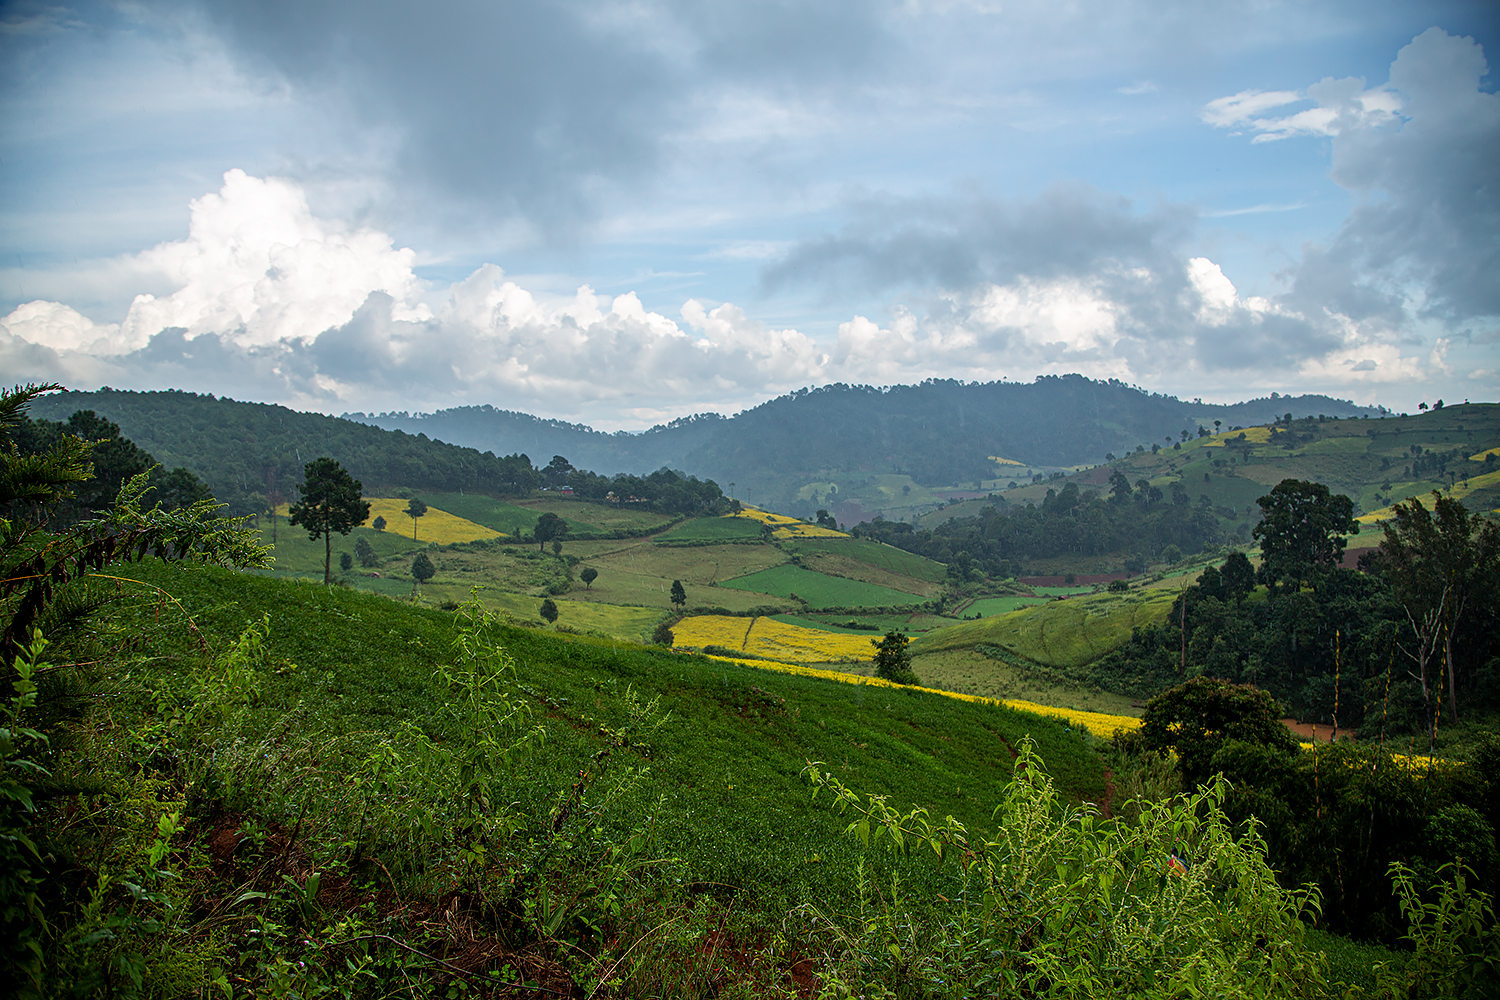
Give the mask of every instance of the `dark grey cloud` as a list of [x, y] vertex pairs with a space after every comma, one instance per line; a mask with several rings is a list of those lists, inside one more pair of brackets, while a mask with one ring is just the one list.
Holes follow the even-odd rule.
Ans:
[[852, 221], [838, 232], [803, 241], [762, 270], [762, 283], [769, 289], [808, 284], [837, 290], [886, 291], [903, 287], [961, 289], [983, 282], [1006, 284], [1022, 277], [1050, 279], [1137, 267], [1162, 268], [1191, 229], [1194, 213], [1182, 207], [1162, 206], [1141, 213], [1126, 199], [1080, 184], [1058, 184], [1033, 200], [1002, 201], [976, 194], [931, 198], [871, 198], [850, 206]]
[[519, 215], [546, 237], [571, 239], [616, 196], [648, 189], [669, 163], [673, 139], [696, 128], [717, 87], [746, 84], [761, 90], [811, 88], [873, 64], [889, 37], [879, 24], [879, 5], [854, 2], [809, 5], [790, 2], [748, 5], [735, 3], [453, 2], [430, 4], [377, 0], [352, 8], [341, 0], [266, 0], [254, 3], [200, 3], [196, 7], [250, 70], [290, 81], [299, 100], [325, 103], [328, 116], [349, 116], [363, 128], [379, 130], [393, 147], [400, 196], [434, 198], [453, 214], [496, 223]]

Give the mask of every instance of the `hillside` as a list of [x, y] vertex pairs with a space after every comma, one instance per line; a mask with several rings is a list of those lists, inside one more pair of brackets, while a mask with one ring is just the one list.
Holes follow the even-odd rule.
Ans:
[[[348, 414], [352, 419], [494, 451], [565, 455], [577, 463], [603, 470], [647, 471], [664, 465], [734, 485], [741, 499], [804, 516], [825, 505], [847, 523], [904, 507], [912, 491], [939, 485], [950, 490], [981, 489], [1019, 473], [1097, 463], [1109, 452], [1121, 453], [1218, 419], [1228, 424], [1267, 423], [1290, 411], [1295, 417], [1380, 415], [1379, 410], [1318, 396], [1277, 397], [1224, 406], [1189, 403], [1114, 382], [1099, 382], [1076, 376], [1047, 376], [1030, 384], [939, 381], [883, 388], [839, 385], [797, 391], [725, 419], [711, 415], [686, 418], [636, 434], [605, 434], [580, 426], [481, 407], [468, 407], [428, 414]], [[905, 493], [891, 498], [875, 488], [879, 476], [903, 476]], [[924, 496], [927, 510], [941, 501]], [[996, 456], [1020, 465], [999, 466]]]

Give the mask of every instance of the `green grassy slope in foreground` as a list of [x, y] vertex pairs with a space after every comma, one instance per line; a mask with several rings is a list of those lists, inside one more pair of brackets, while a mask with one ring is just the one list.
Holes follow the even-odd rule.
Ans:
[[[150, 995], [186, 995], [214, 982], [227, 995], [389, 995], [393, 982], [416, 994], [634, 996], [804, 996], [814, 976], [841, 977], [860, 996], [899, 973], [928, 984], [1024, 974], [1026, 991], [1065, 972], [1077, 981], [1058, 996], [1166, 996], [1136, 975], [1202, 978], [1192, 956], [1214, 955], [1208, 986], [1258, 982], [1242, 996], [1269, 997], [1295, 966], [1298, 981], [1319, 982], [1289, 903], [1257, 859], [1212, 830], [1197, 831], [1199, 805], [1165, 806], [1136, 823], [1105, 824], [1067, 805], [1104, 797], [1107, 783], [1094, 749], [1060, 722], [909, 690], [835, 684], [600, 639], [570, 638], [495, 623], [465, 633], [460, 616], [315, 584], [150, 563], [128, 568], [148, 589], [146, 598], [114, 606], [115, 635], [136, 636], [131, 658], [85, 681], [99, 697], [64, 700], [93, 709], [58, 733], [36, 830], [43, 856], [62, 868], [43, 888], [50, 928], [43, 981], [106, 994], [117, 976], [147, 983]], [[844, 827], [882, 804], [927, 807], [934, 826], [909, 815], [910, 854], [867, 849]], [[812, 799], [803, 771], [808, 760], [855, 795], [851, 814]], [[989, 920], [1005, 942], [965, 940], [963, 920]], [[1148, 915], [1128, 927], [1114, 920], [1125, 891]], [[1175, 878], [1164, 865], [1173, 850], [1194, 858], [1194, 878]], [[960, 862], [989, 853], [995, 886]], [[1011, 781], [1016, 758], [1035, 746], [1024, 780]], [[1096, 858], [1099, 874], [1080, 878], [1075, 859]], [[1027, 907], [1014, 928], [1003, 915], [1014, 902]], [[1250, 927], [1279, 950], [1274, 965]], [[1113, 873], [1140, 870], [1121, 888]], [[946, 862], [927, 847], [949, 845]]]
[[[985, 827], [997, 790], [1009, 775], [1014, 748], [1028, 733], [1069, 798], [1100, 800], [1105, 787], [1098, 758], [1075, 734], [1049, 719], [914, 693], [830, 684], [599, 639], [564, 638], [524, 629], [504, 629], [499, 637], [516, 664], [515, 686], [530, 714], [550, 730], [546, 747], [513, 760], [505, 794], [543, 815], [566, 795], [581, 768], [610, 741], [602, 733], [628, 725], [627, 690], [639, 703], [659, 699], [655, 716], [664, 722], [624, 757], [651, 772], [621, 803], [616, 818], [626, 824], [651, 814], [660, 852], [684, 856], [697, 878], [740, 892], [794, 902], [851, 877], [852, 845], [839, 835], [843, 821], [813, 802], [799, 773], [809, 759], [822, 761], [850, 785]], [[438, 675], [436, 665], [453, 660], [454, 614], [416, 609], [354, 591], [216, 572], [142, 568], [145, 577], [200, 613], [199, 626], [218, 647], [266, 613], [271, 619], [267, 649], [281, 669], [265, 676], [249, 726], [254, 739], [269, 733], [287, 757], [286, 770], [242, 789], [248, 799], [228, 804], [288, 824], [295, 821], [299, 798], [347, 795], [339, 782], [379, 748], [399, 744], [401, 727], [415, 726], [436, 739], [466, 741], [472, 735], [447, 719], [454, 696]], [[189, 662], [148, 668], [135, 681], [149, 687], [198, 668], [184, 627], [176, 639]]]

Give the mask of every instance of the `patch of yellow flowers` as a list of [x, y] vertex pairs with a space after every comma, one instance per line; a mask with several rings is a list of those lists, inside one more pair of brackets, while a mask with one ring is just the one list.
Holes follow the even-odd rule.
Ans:
[[1204, 441], [1204, 447], [1224, 447], [1229, 439], [1236, 439], [1243, 433], [1246, 441], [1250, 443], [1261, 444], [1267, 443], [1270, 439], [1271, 433], [1270, 428], [1265, 426], [1244, 427], [1242, 431], [1226, 431], [1212, 436]]
[[846, 533], [802, 521], [789, 516], [765, 511], [747, 506], [739, 513], [725, 516], [747, 518], [773, 527], [772, 536], [777, 539], [806, 538], [837, 538], [848, 537]]
[[[503, 533], [429, 505], [424, 516], [417, 520], [417, 541], [443, 545], [505, 537]], [[370, 527], [376, 517], [384, 517], [387, 523], [385, 530], [393, 534], [411, 538], [411, 518], [405, 513], [409, 500], [393, 498], [366, 498], [371, 510], [361, 527]], [[278, 515], [286, 517], [290, 516], [290, 504], [281, 504], [277, 508]]]
[[[846, 684], [913, 690], [972, 703], [998, 706], [1059, 719], [1082, 728], [1102, 738], [1109, 738], [1117, 729], [1134, 730], [1140, 726], [1140, 720], [1132, 717], [1054, 707], [1018, 699], [999, 699], [913, 685], [900, 685], [877, 677], [789, 663], [715, 656], [710, 658], [776, 672], [818, 678]], [[685, 619], [675, 630], [681, 642], [683, 634], [679, 626], [697, 619]], [[868, 649], [861, 652], [861, 659], [870, 656]], [[870, 640], [860, 637], [844, 637], [863, 640], [867, 645]], [[711, 644], [726, 645], [722, 640]], [[757, 618], [758, 623], [771, 620]], [[724, 616], [698, 616], [720, 618]]]
[[699, 615], [683, 619], [673, 628], [677, 644], [688, 646], [714, 645], [740, 649], [752, 655], [799, 661], [823, 662], [870, 659], [873, 650], [870, 637], [832, 632], [784, 623], [768, 617], [751, 618], [715, 615]]

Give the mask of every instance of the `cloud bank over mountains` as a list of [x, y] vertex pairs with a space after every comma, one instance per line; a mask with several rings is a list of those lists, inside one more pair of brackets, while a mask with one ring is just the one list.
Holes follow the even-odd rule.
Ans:
[[[557, 228], [564, 240], [631, 231], [622, 195], [681, 179], [684, 213], [710, 198], [702, 176], [681, 174], [683, 155], [711, 171], [733, 157], [793, 159], [805, 137], [881, 111], [885, 121], [968, 112], [949, 88], [947, 106], [906, 78], [881, 91], [874, 83], [882, 60], [943, 41], [938, 32], [906, 40], [909, 8], [855, 4], [816, 15], [776, 4], [740, 24], [709, 16], [694, 5], [525, 6], [518, 18], [462, 5], [425, 15], [402, 5], [379, 5], [365, 29], [342, 29], [336, 3], [182, 6], [193, 37], [210, 37], [239, 73], [260, 74], [265, 102], [283, 92], [314, 94], [361, 125], [355, 158], [377, 148], [393, 169], [331, 198], [324, 174], [228, 169], [217, 191], [198, 192], [181, 237], [74, 268], [77, 287], [107, 286], [111, 293], [19, 300], [0, 321], [0, 365], [16, 377], [131, 388], [179, 387], [324, 410], [429, 409], [475, 402], [629, 429], [705, 408], [730, 412], [809, 383], [1015, 378], [1074, 371], [1189, 396], [1244, 398], [1270, 389], [1323, 392], [1406, 407], [1413, 386], [1493, 399], [1500, 384], [1500, 189], [1500, 97], [1485, 89], [1488, 67], [1480, 42], [1431, 27], [1398, 49], [1385, 81], [1277, 79], [1197, 104], [1195, 128], [1241, 151], [1323, 143], [1326, 173], [1347, 203], [1334, 227], [1285, 251], [1273, 273], [1236, 273], [1246, 252], [1214, 231], [1216, 215], [1190, 199], [1131, 197], [1079, 178], [997, 196], [978, 183], [820, 187], [795, 225], [778, 234], [720, 227], [700, 241], [699, 262], [731, 258], [754, 274], [732, 301], [642, 284], [609, 294], [508, 273], [504, 251], [472, 263], [406, 247], [374, 219], [411, 219], [376, 207], [392, 191], [429, 192], [438, 215], [471, 200], [498, 227]], [[486, 130], [457, 94], [506, 94], [505, 130]], [[1137, 77], [1112, 89], [1112, 100], [1156, 100], [1160, 85]], [[549, 73], [544, 56], [565, 47], [575, 56], [570, 74]], [[68, 288], [69, 266], [31, 277], [49, 291]], [[687, 76], [710, 66], [713, 74], [696, 93], [681, 90]], [[379, 71], [402, 60], [433, 70], [413, 76]], [[978, 10], [959, 3], [947, 31]], [[981, 71], [959, 59], [951, 71], [963, 78]], [[798, 316], [786, 302], [819, 303]]]

